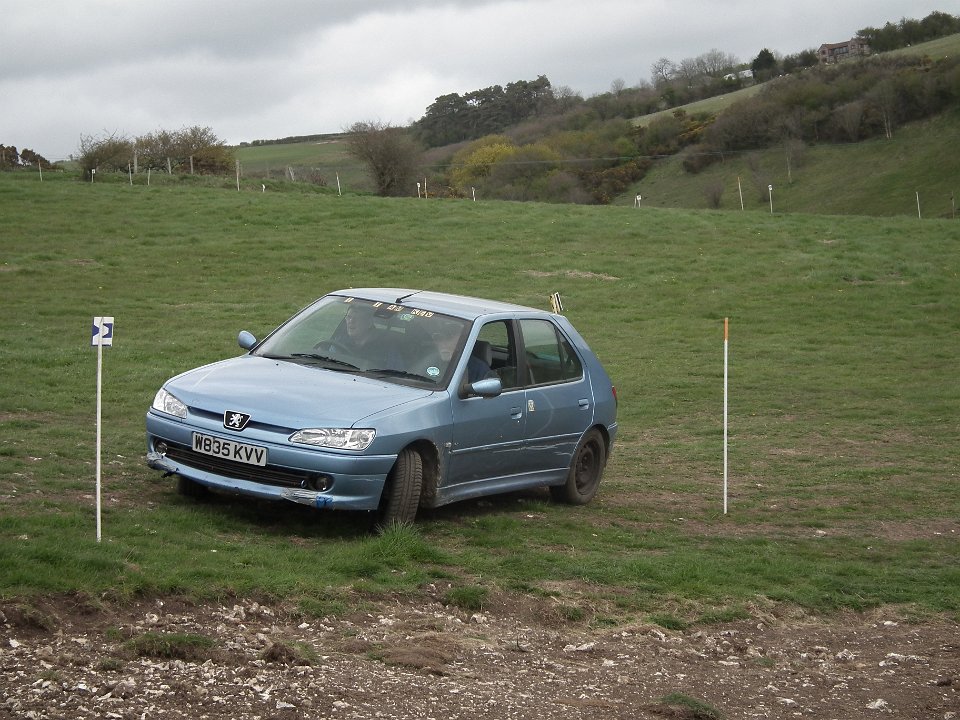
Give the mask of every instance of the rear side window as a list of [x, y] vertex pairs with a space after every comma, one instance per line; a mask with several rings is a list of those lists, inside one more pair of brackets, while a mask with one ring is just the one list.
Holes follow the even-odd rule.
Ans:
[[550, 321], [537, 319], [524, 319], [519, 321], [525, 352], [527, 376], [531, 385], [539, 385], [577, 380], [583, 377], [582, 363], [569, 342]]

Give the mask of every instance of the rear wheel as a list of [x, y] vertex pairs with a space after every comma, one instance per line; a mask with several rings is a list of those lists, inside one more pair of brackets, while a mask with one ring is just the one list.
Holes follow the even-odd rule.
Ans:
[[423, 463], [420, 454], [411, 448], [402, 450], [388, 477], [377, 513], [376, 522], [376, 531], [382, 531], [392, 525], [410, 523], [414, 521], [419, 503], [423, 480]]
[[550, 487], [551, 496], [555, 500], [571, 504], [582, 505], [590, 502], [598, 490], [606, 460], [606, 448], [602, 434], [595, 427], [587, 432], [575, 451], [565, 484]]

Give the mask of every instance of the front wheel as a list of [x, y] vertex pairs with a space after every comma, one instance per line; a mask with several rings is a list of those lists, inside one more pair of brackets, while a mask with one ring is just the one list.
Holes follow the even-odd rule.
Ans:
[[594, 427], [587, 432], [575, 451], [565, 484], [550, 487], [551, 496], [556, 500], [570, 504], [581, 505], [587, 504], [595, 495], [598, 489], [606, 461], [606, 447], [602, 434]]
[[401, 451], [388, 477], [377, 512], [376, 530], [380, 532], [392, 525], [410, 523], [414, 521], [419, 503], [423, 479], [423, 465], [421, 455], [410, 447]]

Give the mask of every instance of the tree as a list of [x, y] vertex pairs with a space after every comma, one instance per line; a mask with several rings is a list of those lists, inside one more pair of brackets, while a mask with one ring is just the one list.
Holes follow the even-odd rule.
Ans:
[[114, 171], [121, 170], [126, 170], [133, 156], [133, 144], [128, 138], [112, 133], [103, 137], [87, 136], [81, 136], [79, 152], [77, 159], [84, 179], [91, 179], [93, 171], [103, 169]]
[[407, 130], [377, 121], [378, 122], [357, 122], [348, 129], [348, 153], [365, 164], [376, 186], [378, 194], [382, 196], [396, 196], [409, 194], [415, 178], [421, 151], [419, 146]]
[[715, 48], [699, 56], [701, 66], [705, 74], [714, 77], [720, 77], [729, 72], [741, 63], [735, 55], [723, 52]]
[[902, 18], [897, 24], [888, 22], [881, 28], [866, 27], [857, 32], [857, 37], [867, 43], [874, 52], [884, 52], [960, 32], [960, 18], [940, 11], [934, 11], [922, 20]]
[[671, 82], [675, 77], [677, 70], [676, 65], [669, 59], [665, 57], [661, 57], [651, 65], [651, 73], [653, 86], [658, 88]]
[[772, 51], [767, 48], [763, 48], [752, 62], [751, 67], [755, 77], [767, 79], [773, 75], [777, 65], [777, 61]]
[[134, 149], [137, 155], [135, 164], [138, 169], [149, 168], [183, 172], [191, 169], [191, 158], [193, 158], [192, 171], [210, 174], [227, 173], [235, 163], [232, 153], [209, 127], [194, 126], [176, 131], [161, 130], [138, 137], [134, 142]]
[[453, 168], [450, 172], [450, 183], [459, 190], [465, 192], [469, 187], [474, 186], [489, 175], [494, 165], [507, 159], [516, 152], [517, 148], [507, 137], [500, 135], [491, 135], [475, 141], [454, 155], [452, 159]]
[[455, 93], [438, 97], [427, 109], [426, 114], [414, 124], [418, 136], [427, 146], [436, 147], [461, 141], [476, 139], [489, 134], [497, 133], [510, 126], [543, 114], [554, 106], [554, 95], [549, 79], [543, 75], [534, 80], [509, 83], [505, 88], [497, 85], [472, 91], [462, 97]]
[[20, 154], [15, 146], [5, 146], [0, 143], [0, 169], [10, 169], [19, 167], [20, 163]]
[[790, 74], [802, 69], [816, 66], [819, 61], [817, 51], [812, 49], [808, 49], [797, 53], [784, 56], [782, 63], [782, 70], [784, 74]]

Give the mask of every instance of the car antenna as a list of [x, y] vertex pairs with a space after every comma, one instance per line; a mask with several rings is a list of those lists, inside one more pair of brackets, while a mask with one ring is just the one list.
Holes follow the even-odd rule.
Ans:
[[409, 298], [423, 291], [421, 290], [415, 290], [405, 295], [401, 296], [396, 299], [395, 303], [398, 304], [405, 302]]

